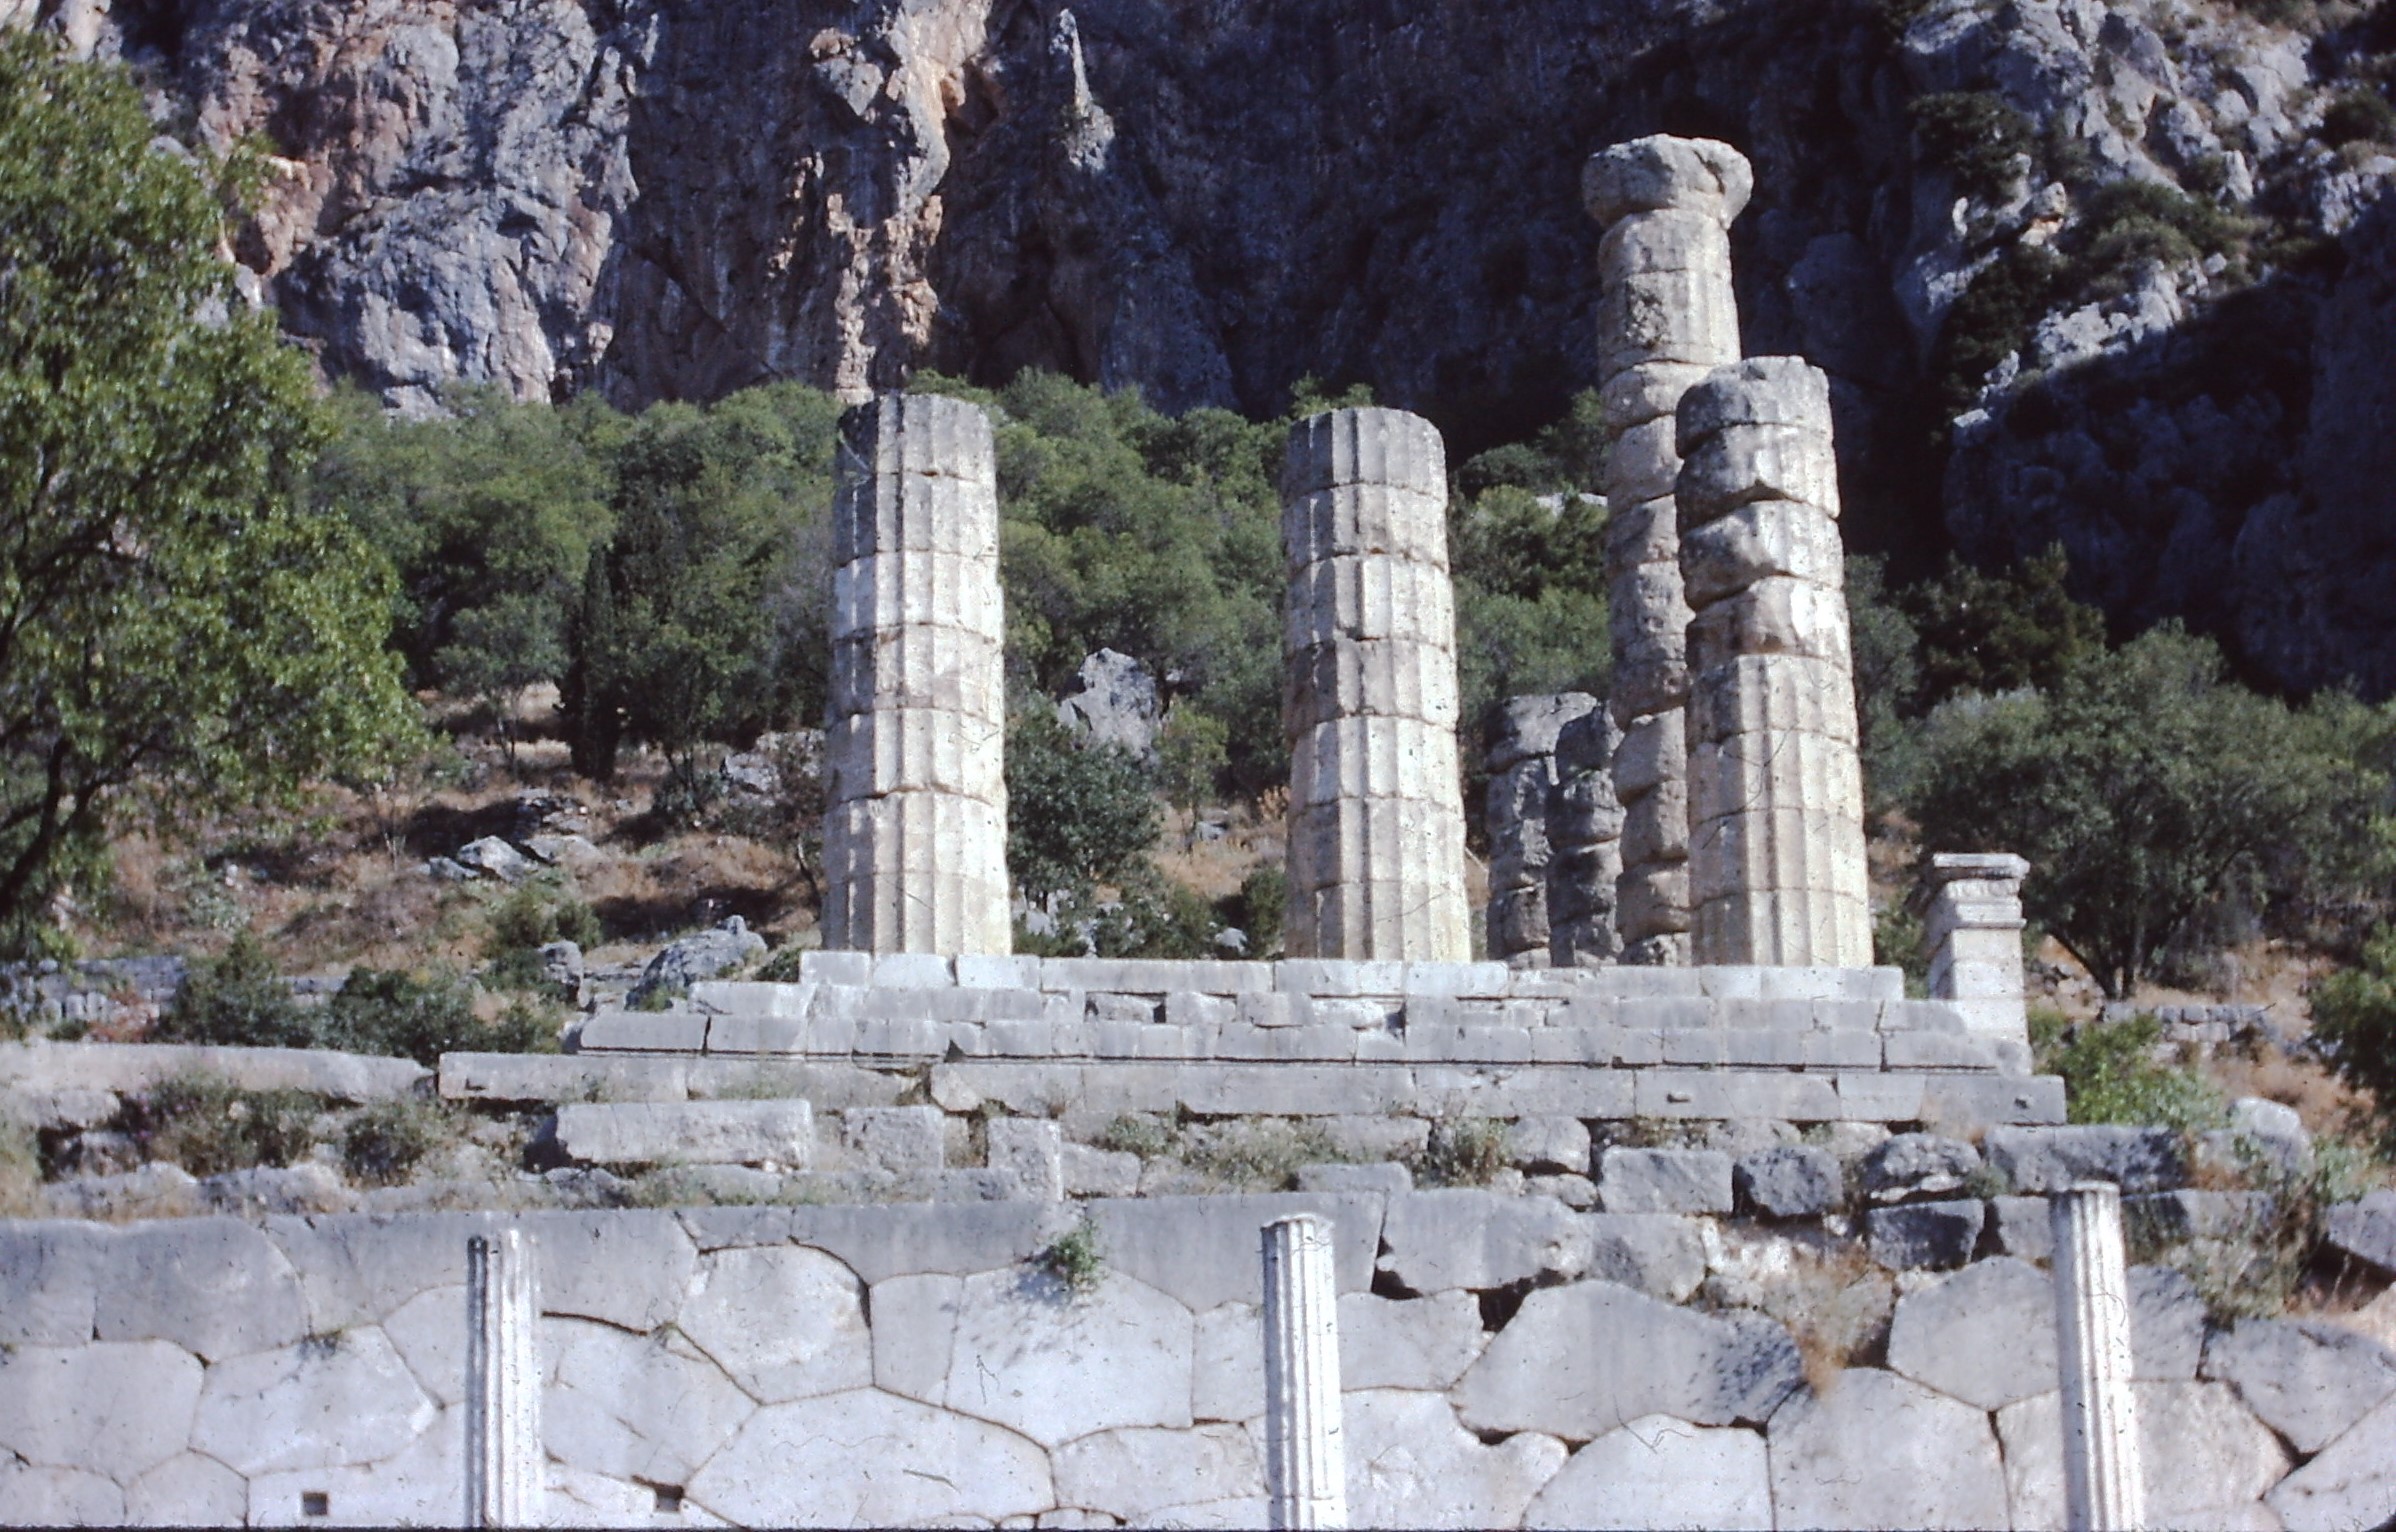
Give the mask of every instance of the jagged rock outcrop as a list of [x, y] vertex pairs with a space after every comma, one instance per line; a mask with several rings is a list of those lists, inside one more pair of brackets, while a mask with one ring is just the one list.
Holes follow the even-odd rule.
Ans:
[[[2303, 686], [2351, 675], [2376, 694], [2396, 687], [2384, 591], [2395, 569], [2384, 346], [2396, 318], [2396, 257], [2380, 202], [2396, 157], [2323, 120], [2396, 54], [2388, 8], [2298, 8], [2301, 32], [2252, 7], [2175, 0], [1467, 1], [1436, 8], [1096, 0], [680, 0], [0, 0], [0, 23], [33, 21], [145, 66], [163, 125], [215, 142], [259, 134], [283, 171], [236, 253], [326, 369], [420, 412], [458, 381], [548, 398], [595, 386], [626, 406], [795, 377], [861, 397], [928, 365], [994, 382], [1029, 364], [1145, 390], [1156, 403], [1279, 411], [1298, 377], [1371, 381], [1381, 399], [1434, 417], [1462, 457], [1535, 428], [1596, 377], [1592, 244], [1573, 187], [1591, 149], [1656, 131], [1728, 140], [1756, 163], [1758, 196], [1733, 235], [1746, 349], [1803, 356], [1830, 373], [1855, 544], [1920, 556], [1950, 541], [1985, 559], [2064, 541], [2083, 590], [2132, 621], [2178, 613], [2225, 638], [2254, 672]], [[2123, 179], [2183, 189], [2258, 226], [2230, 251], [2173, 247], [2104, 292], [2062, 281], [1959, 362], [1957, 304], [2021, 250], [2088, 239], [2094, 191]], [[1972, 175], [1914, 123], [1926, 95], [2016, 114], [2019, 159]]]

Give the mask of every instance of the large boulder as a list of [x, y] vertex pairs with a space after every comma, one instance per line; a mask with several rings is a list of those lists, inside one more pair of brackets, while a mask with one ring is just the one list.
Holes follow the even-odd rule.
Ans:
[[1837, 1374], [1822, 1391], [1799, 1394], [1772, 1419], [1769, 1435], [1772, 1499], [1779, 1525], [1796, 1527], [1983, 1529], [2009, 1526], [2006, 1481], [1987, 1413], [1883, 1370], [1855, 1369]]
[[1156, 680], [1138, 660], [1104, 647], [1084, 659], [1078, 672], [1081, 690], [1057, 704], [1058, 720], [1086, 746], [1118, 746], [1144, 759], [1152, 757], [1161, 714]]
[[725, 975], [763, 956], [768, 947], [763, 938], [748, 930], [742, 917], [732, 915], [714, 928], [680, 938], [658, 953], [643, 970], [628, 999], [636, 1007], [648, 1002], [653, 995], [685, 992], [693, 984]]
[[2067, 1126], [1996, 1127], [1988, 1133], [1983, 1145], [1988, 1163], [2020, 1193], [2053, 1193], [2083, 1181], [2111, 1181], [2128, 1193], [2161, 1191], [2183, 1183], [2187, 1171], [2177, 1134], [2168, 1129], [2107, 1125]]
[[1986, 1411], [2056, 1388], [2055, 1284], [2047, 1274], [2015, 1258], [1998, 1258], [1977, 1263], [1904, 1296], [1896, 1306], [1889, 1337], [1888, 1364], [1896, 1372]]
[[[2159, 1527], [2217, 1528], [2266, 1524], [2255, 1502], [2287, 1473], [2291, 1459], [2282, 1444], [2243, 1407], [2226, 1385], [2194, 1382], [2138, 1382], [2132, 1386], [2139, 1429], [2148, 1525]], [[2004, 1445], [2014, 1527], [2023, 1531], [2065, 1526], [2061, 1461], [2062, 1430], [2057, 1396], [2049, 1391], [1999, 1410], [1996, 1421]]]
[[1665, 1415], [1652, 1415], [1630, 1423], [1584, 1447], [1553, 1477], [1528, 1508], [1522, 1525], [1531, 1529], [1650, 1528], [1768, 1529], [1773, 1526], [1767, 1451], [1762, 1437], [1750, 1429], [1694, 1427]]
[[2325, 1236], [2330, 1245], [2345, 1255], [2396, 1276], [2396, 1191], [2383, 1190], [2370, 1193], [2359, 1201], [2329, 1208], [2325, 1218]]
[[1481, 1528], [1519, 1525], [1526, 1505], [1566, 1462], [1567, 1448], [1552, 1436], [1523, 1430], [1492, 1446], [1460, 1426], [1446, 1402], [1435, 1394], [1395, 1389], [1345, 1393], [1342, 1400], [1349, 1514], [1353, 1525], [1428, 1528]]
[[2247, 1320], [2213, 1335], [2205, 1348], [2201, 1375], [2233, 1385], [2248, 1408], [2304, 1454], [2320, 1451], [2371, 1410], [2396, 1395], [2396, 1356], [2370, 1339], [2331, 1324], [2269, 1320]]

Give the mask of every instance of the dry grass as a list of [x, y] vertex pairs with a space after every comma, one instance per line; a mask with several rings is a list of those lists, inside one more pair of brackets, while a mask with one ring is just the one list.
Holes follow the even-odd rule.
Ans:
[[1806, 1381], [1817, 1393], [1825, 1391], [1847, 1367], [1870, 1360], [1884, 1344], [1895, 1301], [1893, 1281], [1855, 1244], [1826, 1237], [1771, 1235], [1735, 1236], [1721, 1268], [1706, 1282], [1705, 1297], [1719, 1306], [1756, 1308], [1785, 1326], [1797, 1344]]

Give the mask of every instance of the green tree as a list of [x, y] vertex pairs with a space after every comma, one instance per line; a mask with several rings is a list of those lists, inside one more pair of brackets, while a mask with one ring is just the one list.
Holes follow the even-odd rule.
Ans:
[[2102, 613], [2068, 595], [2068, 558], [2059, 544], [2007, 571], [1985, 572], [1952, 555], [1939, 577], [1907, 588], [1897, 603], [1919, 634], [1921, 699], [1925, 707], [1966, 692], [1992, 693], [2027, 687], [2052, 689], [2074, 665], [2103, 650], [2105, 631]]
[[2332, 1064], [2344, 1079], [2373, 1095], [2384, 1133], [2396, 1143], [2396, 927], [2382, 927], [2367, 940], [2359, 964], [2327, 975], [2314, 986], [2310, 997], [2316, 1038], [2327, 1044]]
[[1009, 797], [1008, 868], [1018, 894], [1035, 902], [1056, 895], [1087, 895], [1097, 883], [1116, 881], [1143, 867], [1160, 828], [1157, 805], [1135, 760], [1117, 745], [1080, 750], [1051, 711], [1035, 702], [1012, 720], [1006, 747], [1005, 773]]
[[407, 741], [415, 720], [383, 642], [390, 609], [386, 567], [343, 520], [301, 509], [290, 492], [325, 438], [324, 417], [302, 355], [280, 342], [269, 317], [247, 312], [217, 251], [225, 232], [224, 200], [242, 185], [242, 157], [204, 168], [152, 146], [156, 131], [121, 70], [67, 60], [46, 37], [0, 37], [0, 940], [24, 947], [60, 881], [96, 860], [112, 810], [148, 790], [186, 816], [197, 806], [282, 792], [341, 767], [364, 768]]
[[2344, 817], [2383, 796], [2387, 783], [2342, 754], [2318, 747], [2286, 706], [2223, 680], [2221, 655], [2211, 642], [2166, 625], [2115, 651], [2087, 655], [2067, 667], [2052, 691], [1964, 697], [1943, 706], [1928, 723], [1923, 783], [1912, 805], [1927, 851], [2014, 851], [2035, 868], [2024, 890], [2025, 913], [2067, 945], [2110, 996], [2122, 997], [2199, 912], [2242, 892], [2261, 899], [2301, 875], [2283, 859], [2326, 841]]

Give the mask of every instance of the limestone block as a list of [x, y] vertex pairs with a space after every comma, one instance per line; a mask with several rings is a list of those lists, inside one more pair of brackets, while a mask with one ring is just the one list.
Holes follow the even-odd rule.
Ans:
[[845, 803], [903, 793], [954, 793], [994, 805], [1003, 799], [1003, 770], [991, 739], [1004, 726], [985, 711], [922, 703], [879, 702], [870, 709], [830, 723], [826, 731], [824, 779], [833, 802]]
[[2024, 1262], [2003, 1257], [1977, 1262], [1899, 1299], [1889, 1333], [1889, 1366], [1898, 1373], [1988, 1411], [2056, 1388], [2057, 1362], [2053, 1278]]
[[1280, 483], [1282, 499], [1290, 502], [1322, 491], [1355, 486], [1393, 486], [1444, 499], [1446, 468], [1443, 439], [1429, 421], [1402, 411], [1383, 409], [1345, 409], [1320, 412], [1297, 423], [1290, 431]]
[[94, 1332], [95, 1297], [114, 1237], [113, 1232], [84, 1222], [12, 1220], [0, 1223], [0, 1345], [77, 1345], [90, 1341]]
[[[2253, 1523], [2256, 1502], [2286, 1475], [2292, 1463], [2284, 1447], [2240, 1405], [2226, 1384], [2141, 1381], [2132, 1385], [2139, 1433], [2147, 1527], [2206, 1529]], [[1995, 1418], [2004, 1445], [2012, 1524], [2016, 1529], [2062, 1529], [2066, 1523], [2061, 1464], [2062, 1430], [2056, 1395], [2048, 1392], [2006, 1407]]]
[[671, 1214], [612, 1211], [534, 1215], [524, 1220], [540, 1252], [541, 1304], [545, 1314], [578, 1316], [645, 1333], [675, 1317], [699, 1258], [694, 1243]]
[[2366, 1337], [2328, 1323], [2248, 1319], [2213, 1334], [2205, 1349], [2201, 1376], [2234, 1385], [2246, 1407], [2302, 1454], [2317, 1453], [2377, 1406], [2396, 1396], [2396, 1355]]
[[1609, 226], [1635, 214], [1681, 208], [1704, 213], [1726, 225], [1739, 214], [1752, 192], [1753, 175], [1744, 155], [1719, 141], [1656, 135], [1613, 145], [1592, 155], [1583, 168], [1581, 188], [1585, 208], [1598, 223]]
[[763, 1402], [774, 1403], [866, 1386], [875, 1381], [875, 1365], [865, 1320], [862, 1284], [845, 1265], [817, 1251], [800, 1248], [749, 1248], [718, 1251], [703, 1258], [677, 1324], [741, 1389]]
[[1192, 1418], [1198, 1421], [1260, 1422], [1265, 1412], [1263, 1350], [1259, 1340], [1259, 1304], [1247, 1302], [1224, 1304], [1197, 1314], [1194, 1327], [1192, 1378]]
[[932, 1404], [941, 1402], [953, 1349], [962, 1278], [945, 1274], [917, 1273], [885, 1279], [872, 1285], [871, 1308], [874, 1320], [871, 1342], [874, 1385], [886, 1392]]
[[[1607, 422], [1627, 427], [1672, 416], [1682, 393], [1712, 370], [1708, 366], [1667, 362], [1650, 362], [1629, 367], [1608, 378], [1599, 391]], [[1672, 241], [1657, 241], [1642, 234], [1633, 249], [1625, 250], [1623, 258], [1631, 262], [1669, 259], [1690, 260], [1684, 246]], [[1600, 239], [1602, 262], [1611, 239]], [[1728, 239], [1718, 233], [1725, 247]]]
[[1718, 267], [1709, 261], [1702, 267], [1680, 270], [1651, 270], [1627, 274], [1602, 290], [1597, 307], [1599, 377], [1607, 379], [1628, 368], [1650, 362], [1717, 363], [1740, 350], [1739, 322], [1726, 261]]
[[251, 1477], [269, 1472], [372, 1462], [398, 1454], [431, 1424], [437, 1411], [380, 1329], [368, 1327], [275, 1350], [239, 1356], [210, 1366], [189, 1435], [192, 1447]]
[[738, 1525], [921, 1526], [949, 1517], [1000, 1518], [1044, 1512], [1056, 1504], [1047, 1455], [1033, 1442], [997, 1426], [872, 1389], [764, 1407], [686, 1485], [685, 1504]]
[[551, 1380], [542, 1400], [543, 1440], [551, 1456], [570, 1466], [622, 1479], [678, 1485], [730, 1438], [757, 1409], [756, 1401], [736, 1387], [704, 1352], [671, 1331], [651, 1337], [577, 1320], [548, 1320], [542, 1325], [541, 1346]]
[[[864, 554], [835, 568], [831, 618], [844, 643], [888, 641], [934, 643], [958, 657], [943, 663], [927, 653], [924, 662], [882, 672], [905, 685], [939, 673], [953, 683], [988, 660], [981, 648], [1004, 639], [1003, 614], [979, 567], [990, 555], [910, 550]], [[987, 713], [987, 699], [965, 700], [906, 692], [887, 693], [850, 684], [844, 677], [836, 686], [835, 716], [875, 705], [948, 707]]]
[[230, 1047], [152, 1043], [123, 1044], [38, 1041], [0, 1044], [0, 1083], [38, 1083], [43, 1090], [101, 1089], [121, 1094], [145, 1091], [160, 1081], [196, 1073], [220, 1075], [243, 1089], [297, 1089], [346, 1103], [363, 1103], [409, 1094], [432, 1073], [412, 1060], [310, 1049]]
[[770, 1164], [793, 1169], [806, 1169], [811, 1159], [814, 1133], [811, 1108], [805, 1100], [563, 1104], [557, 1114], [557, 1139], [562, 1151], [579, 1162], [608, 1164], [701, 1163]]
[[2047, 1199], [2043, 1197], [2006, 1196], [1989, 1199], [1988, 1236], [1996, 1253], [2042, 1264], [2051, 1258], [2053, 1247], [2051, 1221]]
[[1905, 1133], [1892, 1136], [1864, 1155], [1857, 1165], [1858, 1186], [1876, 1201], [1887, 1202], [1909, 1197], [1948, 1194], [1961, 1190], [1982, 1167], [1981, 1155], [1970, 1143], [1929, 1133]]
[[2160, 1191], [2184, 1182], [2186, 1170], [2176, 1134], [2167, 1129], [2100, 1125], [2001, 1127], [1989, 1131], [1982, 1146], [1990, 1166], [2004, 1176], [2016, 1192], [2055, 1192], [2083, 1180], [2112, 1180], [2126, 1193]]
[[207, 1361], [290, 1344], [309, 1332], [307, 1308], [291, 1265], [259, 1229], [228, 1218], [204, 1218], [142, 1226], [120, 1233], [108, 1247], [106, 1280], [98, 1286], [92, 1337], [101, 1341], [168, 1340]]
[[1186, 1427], [1191, 1423], [1193, 1322], [1190, 1310], [1142, 1282], [1110, 1271], [1093, 1292], [1077, 1296], [1053, 1281], [1006, 1269], [967, 1276], [959, 1289], [957, 1319], [944, 1402], [949, 1408], [1009, 1427], [1048, 1447], [1095, 1431], [1130, 1426]]
[[440, 1406], [445, 1409], [463, 1402], [467, 1351], [466, 1329], [459, 1321], [467, 1300], [463, 1284], [429, 1288], [390, 1313], [380, 1328], [417, 1383]]
[[[1644, 566], [1677, 572], [1678, 554], [1677, 508], [1668, 485], [1662, 493], [1642, 501], [1628, 503], [1611, 512], [1603, 530], [1603, 549], [1611, 578], [1624, 578]], [[1660, 465], [1657, 471], [1677, 475], [1677, 459], [1668, 468]], [[1643, 376], [1658, 369], [1641, 368], [1634, 375]]]
[[1413, 1189], [1413, 1176], [1405, 1165], [1398, 1163], [1353, 1164], [1349, 1163], [1325, 1163], [1298, 1167], [1296, 1182], [1300, 1191], [1369, 1194], [1386, 1196], [1406, 1193]]
[[1290, 706], [1284, 720], [1291, 729], [1305, 730], [1346, 717], [1376, 717], [1415, 720], [1454, 730], [1460, 711], [1454, 658], [1446, 649], [1414, 638], [1353, 637], [1342, 641], [1314, 643], [1291, 652], [1286, 662], [1290, 672]]
[[1689, 849], [1691, 824], [1688, 811], [1687, 784], [1679, 779], [1658, 784], [1655, 788], [1626, 801], [1620, 851], [1626, 864], [1636, 865], [1685, 861]]
[[1734, 1205], [1730, 1156], [1718, 1151], [1610, 1147], [1599, 1158], [1598, 1189], [1602, 1207], [1609, 1213], [1728, 1213]]
[[1804, 1145], [1780, 1145], [1741, 1156], [1733, 1165], [1734, 1190], [1749, 1206], [1768, 1218], [1812, 1217], [1835, 1208], [1845, 1197], [1844, 1173], [1835, 1155], [1827, 1149]]
[[[256, 1475], [248, 1483], [248, 1524], [252, 1526], [337, 1525], [368, 1527], [456, 1525], [461, 1508], [460, 1489], [465, 1480], [462, 1411], [446, 1411], [398, 1455], [373, 1462], [345, 1466], [304, 1468]], [[323, 1517], [309, 1515], [307, 1496], [325, 1496]]]
[[1386, 1388], [1444, 1391], [1450, 1388], [1480, 1354], [1487, 1341], [1477, 1301], [1467, 1292], [1450, 1290], [1415, 1299], [1391, 1299], [1368, 1293], [1350, 1293], [1339, 1299], [1340, 1372], [1343, 1388], [1350, 1391]]
[[1468, 1187], [1413, 1192], [1390, 1198], [1381, 1237], [1385, 1248], [1379, 1264], [1408, 1288], [1420, 1293], [1495, 1288], [1542, 1276], [1576, 1276], [1587, 1269], [1591, 1253], [1590, 1236], [1576, 1215], [1550, 1199], [1512, 1197]]
[[1685, 601], [1700, 608], [1744, 590], [1765, 579], [1785, 579], [1822, 590], [1842, 590], [1844, 548], [1834, 519], [1820, 508], [1788, 501], [1745, 504], [1714, 518], [1682, 529], [1675, 544]]
[[1063, 1147], [1060, 1125], [1053, 1121], [1019, 1118], [994, 1118], [986, 1124], [988, 1161], [991, 1169], [1010, 1172], [1019, 1178], [1027, 1195], [1037, 1200], [1056, 1202], [1064, 1196]]
[[1886, 1372], [1853, 1368], [1838, 1375], [1825, 1393], [1803, 1392], [1774, 1418], [1769, 1435], [1770, 1472], [1775, 1513], [1782, 1525], [1863, 1528], [1984, 1528], [2008, 1525], [2006, 1482], [1986, 1414]]
[[983, 517], [969, 507], [995, 493], [993, 436], [987, 414], [969, 402], [937, 396], [887, 394], [847, 411], [841, 422], [842, 483], [833, 505], [833, 562], [840, 565], [881, 549], [936, 550], [967, 554], [996, 552]]
[[100, 1475], [81, 1471], [23, 1464], [12, 1461], [0, 1463], [0, 1519], [13, 1526], [119, 1526], [128, 1522], [124, 1496], [116, 1483]]
[[1455, 1415], [1438, 1395], [1401, 1390], [1351, 1392], [1343, 1401], [1347, 1440], [1349, 1525], [1356, 1527], [1475, 1528], [1518, 1525], [1530, 1500], [1563, 1466], [1568, 1450], [1554, 1437], [1526, 1430], [1490, 1447], [1457, 1424]]
[[[644, 1526], [659, 1514], [656, 1487], [641, 1485], [553, 1463], [548, 1465], [543, 1487], [547, 1520], [541, 1524], [554, 1528], [577, 1527], [602, 1528]], [[711, 1520], [685, 1506], [683, 1515], [697, 1521]]]
[[[208, 1527], [238, 1525], [246, 1519], [248, 1500], [246, 1481], [226, 1466], [200, 1453], [184, 1452], [126, 1481], [122, 1519], [127, 1525]], [[10, 1503], [6, 1488], [0, 1487], [0, 1506]]]
[[[1694, 1424], [1723, 1425], [1766, 1420], [1799, 1383], [1801, 1372], [1796, 1346], [1779, 1324], [1749, 1312], [1716, 1318], [1653, 1299], [1609, 1282], [1587, 1281], [1533, 1291], [1450, 1395], [1466, 1425], [1478, 1431], [1541, 1431], [1572, 1439], [1594, 1439], [1642, 1417], [1660, 1412]], [[1591, 1335], [1607, 1338], [1604, 1346], [1589, 1345]]]
[[2290, 1532], [2329, 1532], [2385, 1525], [2396, 1513], [2396, 1400], [2381, 1405], [2268, 1493], [2268, 1504]]
[[1855, 740], [1853, 683], [1842, 668], [1794, 656], [1741, 656], [1693, 673], [1687, 725], [1690, 748], [1724, 742], [1742, 735], [1812, 735], [1847, 744]]
[[151, 1341], [66, 1347], [20, 1346], [0, 1355], [0, 1449], [42, 1469], [87, 1472], [126, 1481], [178, 1455], [189, 1437], [201, 1388], [201, 1365], [177, 1346]]
[[1096, 1204], [1091, 1208], [1102, 1254], [1110, 1272], [1120, 1272], [1177, 1299], [1195, 1313], [1233, 1302], [1255, 1302], [1262, 1296], [1254, 1238], [1265, 1223], [1300, 1212], [1322, 1213], [1335, 1224], [1335, 1278], [1340, 1293], [1365, 1291], [1372, 1285], [1375, 1253], [1383, 1235], [1383, 1198], [1374, 1195], [1302, 1193], [1153, 1197]]
[[1519, 1119], [1506, 1129], [1505, 1152], [1508, 1163], [1529, 1172], [1586, 1172], [1590, 1165], [1590, 1141], [1588, 1129], [1577, 1117], [1538, 1116]]
[[2396, 1191], [2381, 1190], [2369, 1193], [2357, 1202], [2333, 1206], [2324, 1217], [2325, 1241], [2341, 1253], [2396, 1276]]
[[1110, 1151], [1070, 1143], [1059, 1146], [1060, 1173], [1064, 1195], [1075, 1197], [1128, 1197], [1136, 1194], [1142, 1163], [1137, 1154], [1121, 1151]]
[[1592, 1242], [1588, 1274], [1669, 1302], [1684, 1302], [1698, 1289], [1708, 1275], [1706, 1246], [1695, 1219], [1671, 1215], [1606, 1213], [1585, 1213], [1581, 1221]]
[[1960, 1267], [1971, 1258], [1985, 1220], [1985, 1204], [1975, 1198], [1874, 1208], [1866, 1214], [1866, 1240], [1874, 1261], [1893, 1270]]
[[[1681, 462], [1673, 448], [1673, 422], [1668, 417], [1623, 426], [1607, 450], [1605, 480], [1608, 496], [1634, 506], [1670, 505]], [[1632, 566], [1630, 555], [1636, 545], [1638, 567], [1657, 567], [1675, 557], [1675, 545], [1659, 521], [1645, 521], [1626, 527], [1610, 539], [1610, 545], [1625, 553], [1624, 568]]]
[[1683, 534], [1740, 506], [1759, 501], [1790, 502], [1836, 518], [1839, 506], [1836, 464], [1830, 440], [1823, 429], [1824, 420], [1801, 426], [1759, 426], [1734, 429], [1691, 440], [1684, 431], [1679, 444], [1684, 455], [1674, 490]]
[[936, 1170], [945, 1166], [944, 1114], [936, 1106], [853, 1109], [843, 1114], [843, 1145], [850, 1157], [859, 1164], [895, 1173]]
[[1534, 1529], [1770, 1529], [1773, 1524], [1767, 1450], [1763, 1438], [1750, 1429], [1697, 1427], [1659, 1413], [1636, 1420], [1588, 1444], [1573, 1456], [1529, 1505], [1522, 1525]]
[[1265, 1511], [1263, 1469], [1252, 1436], [1236, 1425], [1219, 1425], [1180, 1430], [1140, 1428], [1098, 1432], [1058, 1448], [1053, 1456], [1057, 1500], [1061, 1505], [1100, 1512], [1135, 1526], [1260, 1525]]

